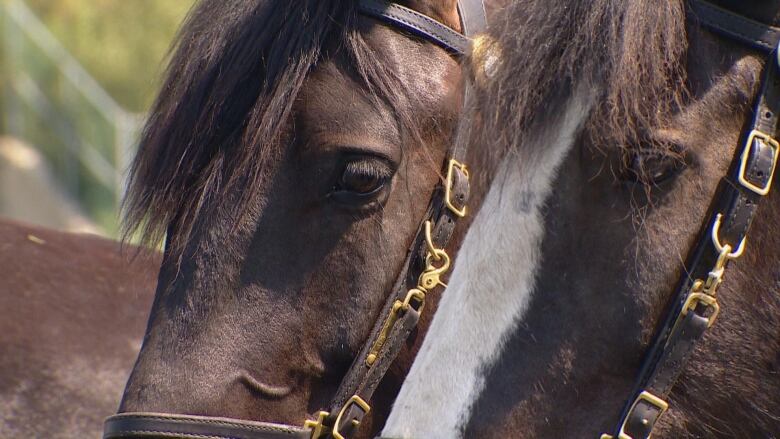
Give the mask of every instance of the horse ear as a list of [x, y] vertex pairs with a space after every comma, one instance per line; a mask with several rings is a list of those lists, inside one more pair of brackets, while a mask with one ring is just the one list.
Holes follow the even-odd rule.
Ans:
[[460, 18], [458, 10], [458, 0], [404, 0], [397, 3], [411, 8], [418, 12], [429, 16], [459, 32], [462, 32]]

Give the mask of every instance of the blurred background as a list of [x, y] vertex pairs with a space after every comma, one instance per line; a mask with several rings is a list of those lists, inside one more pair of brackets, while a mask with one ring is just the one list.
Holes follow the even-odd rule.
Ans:
[[101, 234], [116, 238], [118, 229], [118, 209], [123, 191], [126, 171], [134, 152], [144, 115], [154, 98], [170, 45], [181, 22], [192, 5], [193, 0], [0, 0], [0, 216], [60, 229]]

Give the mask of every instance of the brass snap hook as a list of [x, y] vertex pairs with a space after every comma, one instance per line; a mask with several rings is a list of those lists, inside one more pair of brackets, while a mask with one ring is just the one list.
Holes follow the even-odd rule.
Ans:
[[[429, 253], [426, 259], [426, 269], [421, 275], [418, 282], [419, 287], [429, 291], [439, 285], [446, 287], [448, 286], [440, 280], [442, 275], [443, 275], [449, 270], [451, 262], [449, 256], [445, 251], [436, 249], [434, 253]], [[438, 268], [434, 263], [442, 260], [442, 264]]]
[[[432, 221], [426, 221], [424, 226], [426, 243], [428, 250], [428, 256], [433, 255], [436, 260], [439, 261], [441, 256], [440, 255], [444, 251], [437, 249], [433, 241], [432, 234]], [[426, 265], [428, 258], [426, 256]]]

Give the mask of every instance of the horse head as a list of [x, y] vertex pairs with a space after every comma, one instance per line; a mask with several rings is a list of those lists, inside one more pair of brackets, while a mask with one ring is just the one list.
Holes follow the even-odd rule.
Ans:
[[[463, 75], [458, 59], [467, 49], [465, 14], [484, 14], [479, 1], [460, 9], [456, 1], [414, 0], [401, 5], [372, 0], [354, 2], [307, 0], [288, 2], [203, 0], [195, 7], [180, 34], [162, 91], [150, 116], [132, 171], [126, 207], [129, 233], [138, 231], [150, 243], [165, 237], [165, 256], [143, 346], [125, 391], [120, 411], [175, 414], [164, 419], [185, 423], [178, 415], [207, 417], [185, 422], [225, 426], [215, 417], [302, 425], [307, 418], [315, 431], [328, 419], [332, 426], [339, 408], [362, 409], [344, 428], [354, 428], [372, 403], [374, 413], [387, 412], [390, 398], [368, 398], [392, 359], [405, 344], [398, 334], [412, 332], [427, 295], [439, 288], [460, 241], [453, 228], [467, 208], [468, 172], [461, 162], [475, 160], [480, 151], [466, 152], [453, 141], [463, 102]], [[128, 415], [109, 422], [105, 437], [133, 437], [134, 428], [121, 423], [140, 419]], [[385, 385], [392, 394], [412, 357], [407, 353]], [[171, 423], [158, 427], [164, 416], [142, 417], [147, 435], [156, 428], [179, 428]], [[329, 407], [335, 394], [338, 404], [329, 412], [316, 410]], [[477, 192], [468, 204], [479, 204]]]

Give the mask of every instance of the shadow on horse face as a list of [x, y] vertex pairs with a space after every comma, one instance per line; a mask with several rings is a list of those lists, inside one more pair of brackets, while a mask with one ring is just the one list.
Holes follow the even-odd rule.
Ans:
[[[321, 53], [297, 92], [288, 97], [294, 101], [288, 119], [282, 123], [274, 145], [266, 145], [252, 176], [221, 174], [225, 181], [241, 181], [247, 192], [238, 187], [217, 197], [204, 196], [185, 243], [168, 247], [142, 351], [126, 388], [120, 411], [160, 412], [216, 416], [301, 424], [310, 409], [326, 406], [372, 326], [405, 259], [409, 247], [425, 215], [433, 189], [440, 180], [441, 163], [451, 142], [461, 103], [461, 76], [457, 61], [444, 50], [364, 18], [358, 18], [353, 31], [337, 29], [322, 42]], [[455, 3], [419, 1], [412, 5], [445, 22], [452, 19]], [[197, 9], [182, 38], [204, 38], [194, 30], [206, 26], [203, 34], [220, 33]], [[379, 71], [373, 75], [393, 80], [370, 90], [364, 69]], [[173, 243], [184, 228], [173, 218], [168, 238]], [[192, 182], [206, 186], [212, 183], [207, 177], [210, 162]], [[241, 36], [242, 29], [227, 30], [227, 48], [245, 43], [229, 40], [231, 32]], [[257, 145], [237, 144], [220, 159], [229, 164], [231, 151]], [[345, 46], [344, 39], [368, 52], [354, 52]], [[244, 121], [220, 130], [243, 130]], [[185, 217], [192, 212], [177, 212], [171, 217]], [[253, 110], [249, 104], [245, 117], [251, 120]], [[373, 59], [354, 59], [372, 53]], [[185, 47], [177, 57], [187, 56]], [[218, 127], [220, 114], [212, 122]], [[152, 117], [149, 132], [157, 121]]]

